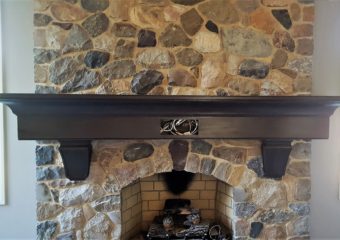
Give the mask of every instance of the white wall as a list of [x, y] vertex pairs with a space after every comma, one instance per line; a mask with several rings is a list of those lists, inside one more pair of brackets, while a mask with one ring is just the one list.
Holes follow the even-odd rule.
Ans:
[[[36, 224], [35, 215], [35, 157], [34, 152], [35, 146], [35, 142], [17, 141], [17, 133], [16, 118], [10, 110], [6, 109], [5, 116], [5, 132], [6, 136], [5, 140], [6, 158], [5, 156], [6, 165], [5, 169], [7, 186], [6, 197], [7, 206], [0, 206], [0, 239], [35, 239]], [[32, 1], [6, 0], [0, 0], [2, 4], [2, 9], [3, 65], [3, 75], [5, 91], [10, 93], [21, 92], [32, 93], [34, 84], [33, 75], [33, 55], [32, 51], [33, 45], [33, 6]]]
[[[34, 142], [17, 142], [16, 119], [10, 111], [6, 111], [6, 147], [7, 151], [6, 162], [7, 198], [8, 206], [0, 206], [0, 239], [35, 239], [35, 185]], [[338, 177], [340, 173], [340, 109], [332, 119], [330, 140], [313, 141], [312, 174], [312, 212], [311, 221], [312, 225], [311, 232], [314, 239], [340, 239], [340, 202], [338, 198]], [[6, 92], [33, 92], [33, 58], [32, 53], [33, 43], [32, 4], [31, 0], [0, 0], [3, 4], [2, 9], [4, 56], [4, 79]], [[315, 54], [314, 59], [314, 95], [340, 95], [340, 0], [316, 0]]]
[[[314, 239], [340, 239], [340, 207], [339, 192], [340, 170], [340, 109], [338, 109], [331, 119], [330, 134], [329, 140], [314, 140], [312, 143], [312, 162], [311, 167], [312, 175], [311, 226], [312, 224], [311, 233]], [[313, 95], [340, 95], [340, 0], [316, 0], [315, 44], [315, 50], [313, 62]]]

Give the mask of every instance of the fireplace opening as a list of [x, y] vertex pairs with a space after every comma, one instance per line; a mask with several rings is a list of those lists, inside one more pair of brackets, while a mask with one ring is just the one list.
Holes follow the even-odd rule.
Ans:
[[[233, 192], [231, 186], [213, 177], [202, 174], [194, 174], [184, 171], [179, 174], [187, 181], [190, 180], [184, 190], [179, 193], [170, 191], [175, 185], [165, 183], [171, 179], [168, 174], [158, 174], [138, 180], [122, 189], [121, 194], [121, 227], [122, 231], [121, 235], [123, 240], [136, 239], [217, 239], [218, 235], [222, 236], [226, 239], [231, 239], [232, 220], [233, 216], [232, 205]], [[180, 178], [175, 184], [180, 184]]]

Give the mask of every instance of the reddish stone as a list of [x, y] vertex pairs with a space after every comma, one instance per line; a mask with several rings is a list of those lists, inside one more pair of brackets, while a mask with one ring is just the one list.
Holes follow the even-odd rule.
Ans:
[[274, 19], [270, 13], [271, 12], [266, 11], [266, 9], [260, 8], [251, 14], [250, 20], [250, 24], [254, 27], [258, 29], [262, 30], [266, 33], [270, 34], [273, 32], [277, 25], [276, 21]]
[[312, 37], [313, 35], [313, 25], [311, 24], [297, 24], [299, 25], [294, 25], [291, 30], [292, 34], [292, 35], [294, 38], [305, 37]]
[[297, 53], [302, 54], [300, 55], [305, 55], [309, 56], [313, 54], [314, 45], [313, 40], [314, 39], [299, 39], [297, 43]]
[[303, 20], [309, 22], [313, 22], [314, 20], [315, 13], [315, 9], [314, 6], [307, 6], [309, 7], [304, 7], [303, 10]]

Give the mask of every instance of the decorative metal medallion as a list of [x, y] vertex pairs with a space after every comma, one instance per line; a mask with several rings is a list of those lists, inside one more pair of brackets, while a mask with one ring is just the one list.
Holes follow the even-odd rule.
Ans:
[[160, 131], [161, 135], [178, 135], [183, 136], [198, 135], [199, 127], [199, 121], [194, 119], [168, 119], [166, 120], [161, 120], [160, 125]]

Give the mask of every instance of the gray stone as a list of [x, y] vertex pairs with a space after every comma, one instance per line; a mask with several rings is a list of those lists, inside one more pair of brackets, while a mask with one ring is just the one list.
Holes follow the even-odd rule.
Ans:
[[116, 79], [126, 78], [134, 75], [136, 71], [136, 66], [132, 60], [118, 60], [120, 61], [115, 61], [105, 66], [102, 71], [103, 76], [109, 79], [109, 80]]
[[191, 48], [184, 48], [176, 54], [176, 57], [179, 63], [185, 66], [195, 66], [200, 64], [203, 60], [203, 55]]
[[286, 173], [292, 175], [292, 176], [301, 177], [309, 177], [310, 175], [310, 163], [306, 161], [301, 162], [301, 161], [297, 162], [290, 162], [287, 168]]
[[98, 212], [110, 212], [120, 210], [120, 196], [118, 195], [109, 195], [111, 196], [106, 196], [97, 200], [90, 205]]
[[132, 58], [135, 46], [135, 42], [133, 41], [126, 40], [122, 39], [119, 39], [117, 43], [115, 48], [114, 55], [115, 58]]
[[193, 5], [194, 5], [203, 1], [205, 0], [170, 0], [173, 2], [177, 4], [190, 6]]
[[287, 29], [287, 30], [291, 28], [292, 24], [292, 22], [289, 13], [287, 9], [273, 9], [272, 12], [273, 16], [279, 21], [281, 25]]
[[310, 204], [306, 202], [298, 202], [294, 203], [291, 203], [289, 204], [289, 208], [296, 214], [300, 216], [306, 216], [310, 214]]
[[195, 77], [185, 70], [181, 69], [171, 69], [169, 72], [169, 85], [176, 86], [181, 86], [186, 87], [184, 86], [191, 87], [195, 87], [197, 86], [197, 82], [195, 78]]
[[34, 54], [34, 63], [37, 64], [43, 64], [48, 63], [54, 60], [60, 56], [60, 52], [58, 50], [44, 49], [40, 49], [36, 48], [33, 50]]
[[53, 146], [36, 146], [35, 152], [36, 156], [36, 165], [39, 166], [49, 164], [53, 164], [54, 160], [54, 157], [55, 151]]
[[131, 88], [132, 92], [137, 94], [144, 95], [148, 93], [150, 91], [156, 86], [161, 84], [164, 78], [163, 74], [161, 72], [154, 70], [144, 70], [134, 75], [133, 79], [131, 83]]
[[124, 151], [124, 160], [129, 161], [134, 161], [149, 157], [153, 154], [154, 150], [153, 146], [151, 144], [147, 143], [136, 143], [128, 145]]
[[239, 164], [244, 164], [246, 160], [246, 149], [241, 148], [233, 147], [220, 146], [213, 149], [213, 156], [224, 159], [232, 163]]
[[45, 203], [38, 202], [37, 205], [37, 212], [36, 210], [37, 220], [39, 221], [43, 221], [48, 219], [53, 218], [63, 211], [63, 207], [57, 204], [47, 202]]
[[84, 238], [85, 240], [104, 239], [109, 239], [112, 228], [111, 222], [110, 220], [105, 214], [101, 213], [98, 213], [86, 223], [84, 230]]
[[300, 73], [311, 74], [312, 72], [312, 58], [307, 58], [307, 57], [305, 58], [299, 58], [293, 59], [288, 62], [288, 68], [295, 71]]
[[79, 208], [74, 208], [70, 207], [72, 208], [68, 208], [59, 215], [58, 218], [60, 225], [60, 231], [63, 232], [67, 232], [73, 230], [81, 229], [83, 227], [85, 220], [83, 211], [81, 207]]
[[305, 216], [306, 217], [300, 217], [297, 219], [287, 224], [287, 229], [288, 235], [293, 236], [299, 236], [308, 235], [309, 233], [310, 227], [309, 217]]
[[183, 14], [182, 14], [180, 18], [181, 24], [186, 33], [192, 36], [197, 33], [200, 29], [204, 21], [200, 15], [198, 13], [195, 8], [193, 8]]
[[77, 91], [82, 90], [90, 89], [100, 85], [101, 81], [101, 75], [97, 72], [87, 70], [89, 69], [84, 68], [82, 69], [77, 71], [73, 80], [67, 82], [63, 87], [61, 91], [63, 93], [68, 93]]
[[192, 42], [192, 41], [185, 33], [181, 27], [175, 24], [171, 24], [167, 26], [164, 31], [161, 35], [159, 39], [163, 46], [166, 47], [173, 48], [171, 47], [184, 46], [189, 46]]
[[274, 69], [280, 68], [284, 66], [286, 63], [288, 59], [288, 54], [283, 50], [280, 49], [276, 51], [274, 55], [271, 63], [271, 67]]
[[36, 185], [36, 198], [37, 202], [50, 202], [52, 199], [51, 193], [48, 187], [44, 183], [40, 183]]
[[77, 70], [81, 64], [81, 63], [78, 58], [72, 57], [64, 57], [53, 62], [49, 67], [49, 78], [52, 83], [57, 84], [61, 84], [70, 80], [74, 78], [75, 75]]
[[62, 52], [65, 53], [80, 51], [91, 49], [93, 48], [93, 44], [88, 34], [81, 26], [74, 24], [70, 30], [70, 31], [65, 41], [64, 46]]
[[47, 167], [37, 167], [36, 170], [36, 177], [37, 181], [52, 180], [63, 178], [65, 177], [65, 175], [64, 168], [59, 166], [49, 166]]
[[298, 179], [295, 190], [294, 196], [297, 201], [309, 201], [311, 197], [311, 180], [309, 179]]
[[96, 51], [91, 51], [87, 53], [84, 60], [86, 66], [93, 69], [94, 68], [99, 68], [103, 66], [108, 62], [110, 58], [110, 54], [108, 52]]
[[52, 18], [48, 15], [43, 14], [39, 13], [35, 13], [34, 16], [34, 26], [38, 27], [47, 26], [52, 20]]
[[183, 140], [173, 140], [169, 145], [169, 152], [170, 152], [173, 163], [173, 169], [177, 171], [183, 171], [185, 167], [188, 153], [189, 149], [189, 145], [187, 141]]
[[242, 202], [240, 203], [234, 203], [233, 208], [234, 214], [236, 217], [245, 218], [253, 216], [253, 215], [256, 211], [256, 205], [254, 203]]
[[35, 85], [35, 93], [40, 94], [55, 94], [60, 92], [60, 89], [58, 87], [54, 86], [47, 86], [39, 85]]
[[205, 26], [208, 30], [215, 33], [219, 33], [219, 29], [218, 27], [213, 21], [209, 20], [208, 20]]
[[314, 2], [314, 0], [298, 0], [299, 3], [306, 4], [313, 4]]
[[96, 37], [107, 31], [109, 24], [109, 20], [107, 16], [103, 13], [98, 13], [96, 14], [91, 16], [86, 19], [82, 24], [82, 25], [86, 31], [90, 34], [91, 37]]
[[37, 228], [37, 240], [48, 240], [52, 239], [52, 238], [56, 231], [58, 226], [57, 222], [53, 221], [46, 221], [44, 222], [38, 223]]
[[293, 145], [292, 150], [290, 154], [290, 156], [296, 159], [305, 159], [307, 160], [311, 158], [311, 143], [309, 142], [298, 142]]
[[249, 194], [247, 193], [246, 192], [243, 188], [234, 187], [233, 190], [233, 201], [236, 202], [242, 202], [246, 201], [246, 198], [247, 200]]
[[197, 153], [205, 155], [209, 155], [212, 148], [212, 144], [209, 143], [203, 140], [197, 139], [199, 140], [193, 140], [191, 144], [191, 151], [195, 153]]
[[282, 48], [288, 51], [293, 52], [294, 52], [295, 48], [295, 43], [293, 39], [289, 33], [285, 31], [276, 31], [274, 34], [273, 41], [273, 45], [278, 48]]
[[232, 54], [245, 56], [252, 57], [269, 57], [272, 53], [272, 46], [268, 38], [267, 38], [262, 34], [253, 30], [249, 29], [241, 28], [230, 28], [226, 27], [222, 29], [222, 38], [224, 47], [228, 52]]
[[262, 157], [257, 157], [252, 159], [247, 163], [247, 167], [255, 172], [258, 176], [258, 177], [262, 177], [264, 176], [263, 165], [263, 161]]
[[104, 11], [109, 5], [109, 0], [81, 0], [81, 6], [85, 9], [90, 12]]
[[252, 222], [251, 225], [250, 234], [248, 235], [252, 238], [257, 238], [260, 234], [263, 228], [263, 223], [259, 222]]
[[170, 68], [174, 66], [175, 64], [175, 58], [171, 52], [167, 50], [163, 49], [155, 48], [148, 48], [138, 54], [136, 60], [137, 64], [139, 64], [143, 66], [141, 67], [154, 69], [165, 68]]
[[72, 240], [76, 239], [76, 234], [73, 232], [67, 232], [69, 233], [64, 233], [57, 235], [57, 236], [56, 240]]
[[148, 47], [152, 47], [156, 46], [157, 41], [156, 40], [156, 33], [152, 31], [144, 29], [141, 29], [138, 34], [138, 47], [141, 48]]
[[229, 0], [211, 0], [203, 3], [198, 6], [199, 11], [208, 18], [218, 23], [226, 24], [230, 24], [235, 23], [239, 21], [239, 17], [238, 12], [234, 6], [233, 6]]
[[53, 202], [59, 203], [59, 190], [57, 189], [51, 189], [51, 191], [52, 199], [55, 201]]
[[62, 206], [67, 206], [65, 207], [81, 204], [95, 200], [104, 195], [104, 190], [98, 185], [84, 184], [84, 185], [73, 187], [75, 188], [63, 189], [60, 190], [59, 201]]
[[264, 78], [268, 75], [269, 71], [269, 66], [266, 64], [262, 62], [256, 61], [257, 60], [249, 59], [251, 60], [246, 60], [241, 63], [239, 69], [239, 74], [243, 76], [248, 77], [259, 79], [263, 79]]
[[115, 23], [112, 28], [112, 33], [117, 37], [135, 37], [137, 30], [134, 26], [128, 23]]
[[201, 163], [201, 171], [199, 171], [203, 174], [207, 175], [211, 175], [215, 168], [216, 162], [216, 160], [209, 158], [202, 158]]
[[258, 219], [262, 222], [268, 224], [274, 224], [285, 223], [291, 220], [294, 216], [295, 215], [291, 212], [287, 210], [279, 209], [269, 209], [271, 210], [266, 210], [259, 214]]

